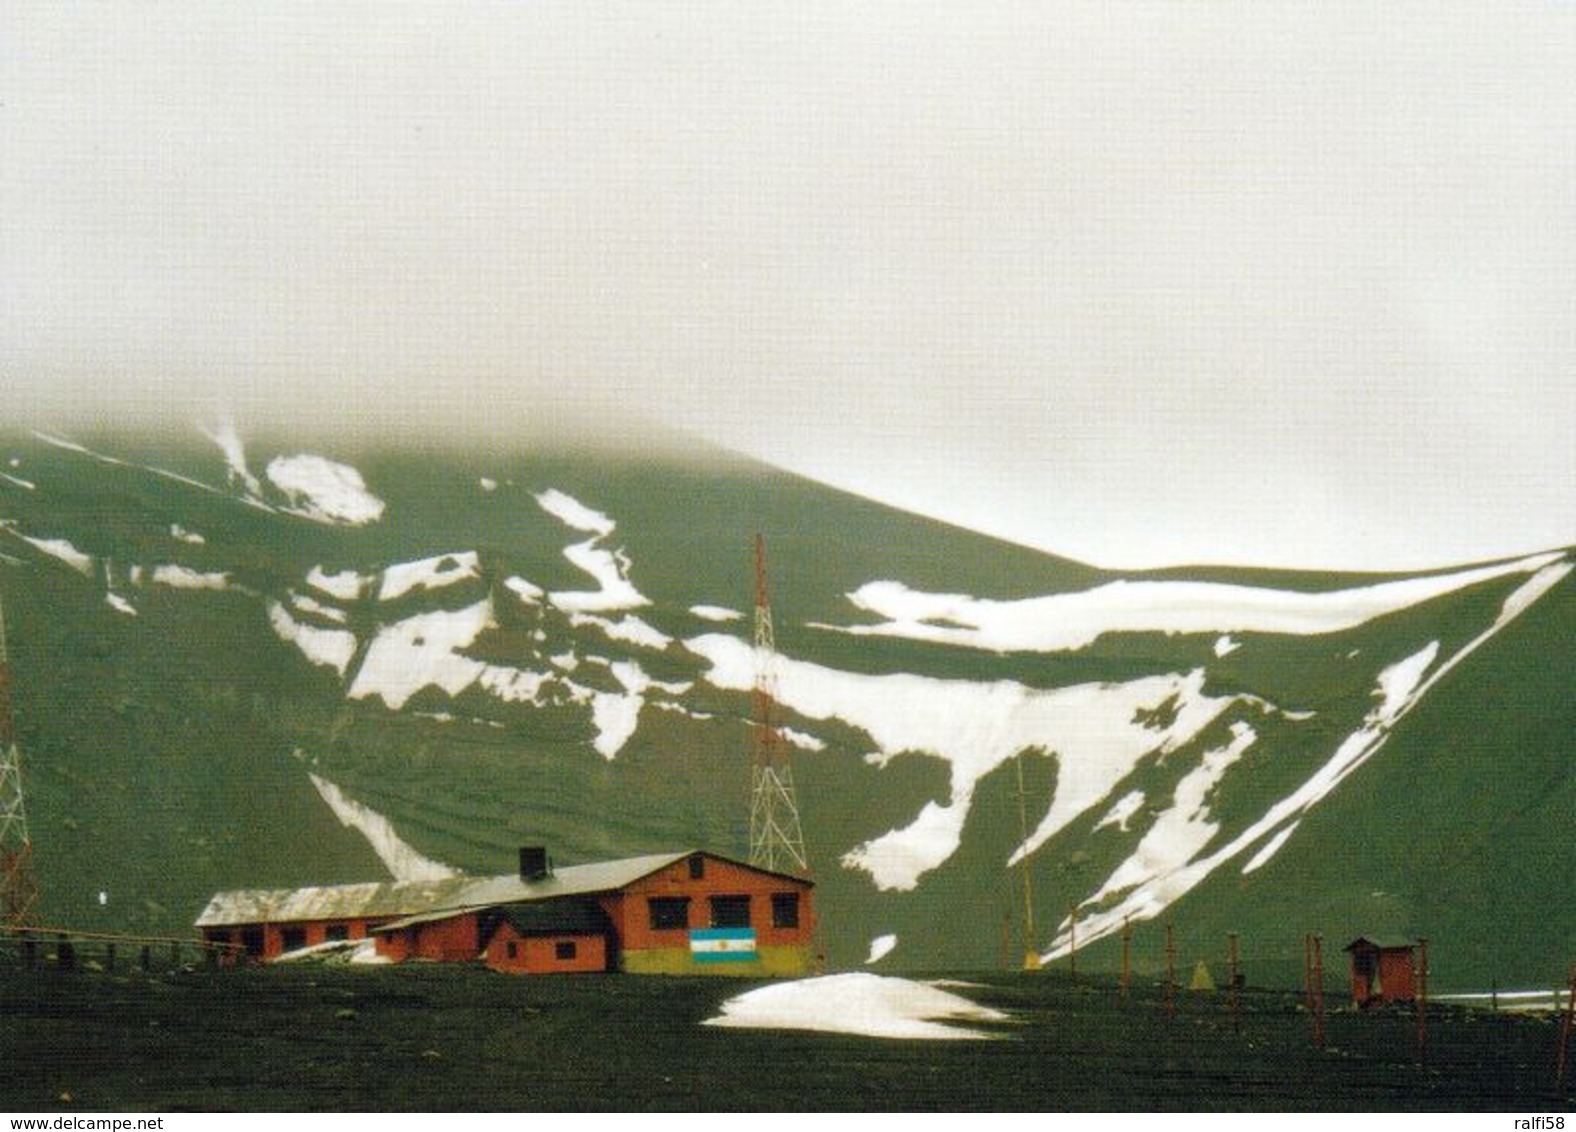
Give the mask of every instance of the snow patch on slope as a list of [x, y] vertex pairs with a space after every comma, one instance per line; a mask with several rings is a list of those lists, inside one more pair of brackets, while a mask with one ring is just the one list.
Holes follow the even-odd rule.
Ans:
[[226, 459], [228, 479], [232, 485], [238, 484], [252, 497], [261, 497], [262, 485], [248, 468], [242, 442], [233, 422], [222, 422], [211, 431], [203, 429], [204, 434], [219, 447]]
[[429, 591], [443, 588], [468, 579], [481, 577], [480, 556], [474, 551], [464, 551], [391, 565], [383, 573], [378, 599], [385, 602], [396, 600], [416, 591]]
[[[1437, 640], [1382, 670], [1376, 679], [1375, 702], [1360, 727], [1340, 743], [1333, 755], [1294, 792], [1274, 804], [1258, 819], [1209, 856], [1191, 860], [1147, 884], [1141, 884], [1114, 905], [1093, 912], [1079, 920], [1079, 940], [1087, 943], [1119, 931], [1125, 918], [1150, 919], [1202, 881], [1217, 868], [1274, 834], [1242, 869], [1245, 873], [1263, 866], [1288, 842], [1301, 817], [1384, 747], [1395, 725], [1415, 708], [1448, 672], [1489, 640], [1571, 572], [1574, 564], [1555, 554], [1526, 561], [1539, 563], [1533, 575], [1506, 598], [1494, 623], [1443, 662], [1438, 661], [1440, 647]], [[1045, 959], [1065, 954], [1072, 943], [1066, 920]]]
[[422, 855], [400, 838], [387, 818], [359, 802], [346, 796], [338, 786], [314, 774], [308, 774], [311, 782], [342, 824], [361, 833], [396, 881], [422, 881], [443, 879], [459, 875], [459, 871]]
[[306, 577], [307, 584], [324, 593], [341, 601], [348, 602], [356, 601], [365, 588], [370, 584], [370, 580], [352, 569], [328, 573], [319, 564], [311, 568]]
[[325, 629], [303, 623], [295, 619], [282, 603], [270, 599], [267, 607], [271, 627], [280, 638], [295, 645], [311, 663], [334, 668], [342, 678], [356, 652], [357, 639], [350, 631]]
[[541, 508], [572, 528], [593, 534], [590, 540], [568, 546], [563, 553], [567, 559], [598, 582], [600, 588], [595, 591], [558, 591], [549, 596], [553, 604], [566, 612], [596, 613], [620, 611], [649, 605], [650, 601], [636, 589], [629, 579], [630, 560], [622, 550], [610, 550], [598, 545], [616, 529], [616, 524], [605, 515], [586, 506], [563, 492], [553, 489], [534, 496]]
[[1477, 583], [1517, 573], [1532, 573], [1561, 557], [1554, 553], [1440, 575], [1405, 579], [1333, 592], [1299, 592], [1238, 585], [1179, 581], [1137, 582], [1118, 580], [1084, 591], [1008, 601], [916, 591], [897, 581], [872, 581], [847, 596], [855, 606], [888, 619], [879, 625], [818, 626], [856, 635], [896, 636], [994, 651], [1068, 651], [1086, 647], [1104, 633], [1159, 632], [1175, 634], [1251, 632], [1308, 635], [1338, 632]]
[[866, 964], [874, 964], [884, 958], [894, 950], [899, 938], [894, 934], [884, 934], [871, 939]]
[[321, 523], [358, 526], [369, 524], [381, 518], [387, 505], [369, 491], [358, 469], [316, 455], [301, 454], [295, 456], [274, 458], [266, 467], [266, 476], [290, 501], [289, 512]]
[[1139, 811], [1145, 800], [1145, 793], [1140, 790], [1133, 790], [1119, 799], [1094, 827], [1095, 831], [1113, 825], [1126, 832], [1131, 819]]
[[486, 599], [459, 610], [420, 613], [380, 628], [370, 645], [347, 695], [354, 700], [378, 695], [391, 710], [400, 710], [413, 695], [431, 684], [453, 697], [478, 680], [486, 666], [480, 661], [461, 655], [458, 651], [472, 644], [481, 631], [492, 623], [491, 602]]
[[67, 539], [43, 539], [17, 535], [37, 549], [59, 560], [75, 571], [90, 578], [94, 576], [94, 560], [92, 556], [80, 550]]
[[1171, 807], [1162, 813], [1141, 839], [1134, 853], [1114, 870], [1103, 886], [1089, 901], [1098, 902], [1114, 894], [1149, 884], [1156, 891], [1163, 887], [1158, 882], [1203, 850], [1219, 831], [1219, 823], [1209, 820], [1208, 798], [1229, 767], [1236, 762], [1257, 737], [1253, 727], [1239, 720], [1231, 725], [1232, 739], [1226, 746], [1206, 752], [1198, 765], [1178, 782]]
[[150, 576], [153, 583], [176, 588], [198, 590], [226, 590], [231, 582], [228, 574], [217, 572], [201, 572], [186, 566], [175, 564], [161, 564], [153, 567]]
[[[866, 732], [878, 747], [872, 759], [879, 766], [903, 752], [923, 752], [950, 763], [951, 795], [945, 802], [929, 801], [910, 824], [857, 846], [843, 857], [844, 866], [867, 872], [881, 890], [908, 890], [957, 850], [976, 784], [982, 777], [1026, 749], [1039, 748], [1058, 753], [1058, 789], [1051, 807], [1022, 852], [1035, 849], [1077, 815], [1102, 800], [1145, 754], [1184, 744], [1240, 698], [1204, 696], [1202, 671], [1154, 676], [1116, 684], [1088, 684], [1056, 689], [1033, 689], [1012, 681], [988, 683], [937, 679], [908, 674], [873, 675], [845, 672], [778, 656], [777, 699], [807, 719], [838, 719]], [[686, 646], [711, 664], [707, 679], [720, 689], [747, 690], [754, 686], [754, 647], [733, 637], [713, 634], [689, 640]], [[1168, 724], [1158, 730], [1135, 720], [1136, 714], [1163, 706], [1173, 707]]]

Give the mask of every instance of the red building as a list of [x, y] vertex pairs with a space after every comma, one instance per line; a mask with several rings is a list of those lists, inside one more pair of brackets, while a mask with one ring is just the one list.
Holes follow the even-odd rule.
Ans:
[[1414, 943], [1403, 939], [1372, 939], [1360, 937], [1344, 948], [1351, 955], [1351, 985], [1354, 1005], [1363, 1008], [1388, 1002], [1410, 1001], [1415, 997], [1414, 976]]
[[482, 962], [497, 970], [519, 973], [616, 971], [672, 974], [799, 975], [812, 970], [814, 925], [811, 881], [801, 877], [771, 872], [704, 851], [673, 853], [551, 869], [544, 849], [525, 848], [519, 875], [278, 890], [246, 890], [216, 894], [196, 922], [206, 940], [239, 945], [252, 957], [265, 961], [316, 944], [372, 938], [377, 954], [391, 961]]

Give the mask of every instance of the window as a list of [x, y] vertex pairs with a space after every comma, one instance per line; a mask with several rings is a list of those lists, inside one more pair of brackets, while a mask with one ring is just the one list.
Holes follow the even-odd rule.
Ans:
[[787, 929], [795, 929], [799, 927], [799, 893], [775, 893], [771, 895], [772, 921], [774, 928]]
[[251, 929], [243, 929], [241, 933], [241, 942], [249, 956], [260, 956], [264, 954], [264, 933], [262, 929], [255, 928]]
[[556, 941], [555, 946], [555, 958], [560, 961], [570, 961], [576, 958], [577, 947], [575, 941]]
[[651, 930], [681, 930], [688, 927], [689, 897], [650, 897], [648, 903]]
[[507, 959], [513, 960], [518, 958], [518, 944], [515, 942], [507, 942], [506, 947]]
[[282, 929], [281, 934], [282, 950], [287, 952], [298, 950], [306, 946], [306, 936], [305, 929], [300, 927], [287, 927]]
[[711, 928], [747, 928], [751, 926], [750, 911], [750, 897], [746, 895], [719, 895], [710, 898], [711, 914]]
[[689, 858], [688, 863], [689, 879], [696, 880], [703, 879], [705, 870], [704, 868], [705, 862], [701, 856], [697, 855]]
[[326, 927], [324, 935], [325, 941], [345, 941], [349, 939], [349, 929], [347, 925], [343, 924], [331, 924]]

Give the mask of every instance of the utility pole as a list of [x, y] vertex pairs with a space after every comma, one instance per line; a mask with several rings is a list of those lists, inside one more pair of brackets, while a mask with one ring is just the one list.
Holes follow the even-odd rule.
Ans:
[[1023, 776], [1023, 755], [1021, 752], [1015, 761], [1017, 776], [1017, 795], [1020, 823], [1020, 873], [1022, 881], [1024, 900], [1023, 970], [1040, 970], [1041, 960], [1035, 943], [1036, 933], [1030, 872], [1030, 855], [1027, 851], [1027, 816], [1025, 790]]

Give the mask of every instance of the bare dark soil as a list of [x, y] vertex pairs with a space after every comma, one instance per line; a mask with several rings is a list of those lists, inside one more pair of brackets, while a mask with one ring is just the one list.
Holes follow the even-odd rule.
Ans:
[[1567, 1103], [1553, 1094], [1558, 1020], [1439, 1008], [1429, 1011], [1426, 1062], [1419, 1062], [1414, 1013], [1333, 1011], [1326, 1019], [1325, 1048], [1315, 1047], [1311, 1017], [1296, 994], [1249, 990], [1236, 1026], [1224, 994], [1179, 994], [1169, 1017], [1159, 988], [1136, 988], [1125, 1002], [1113, 982], [1074, 982], [1062, 974], [967, 976], [966, 996], [1011, 1014], [996, 1040], [925, 1042], [705, 1027], [724, 999], [749, 987], [733, 980], [605, 976], [513, 978], [471, 968], [408, 966], [394, 969], [300, 968], [180, 971], [162, 974], [0, 970], [0, 1109], [21, 1112], [168, 1110], [993, 1110], [1000, 1111], [1309, 1110], [1536, 1111]]

